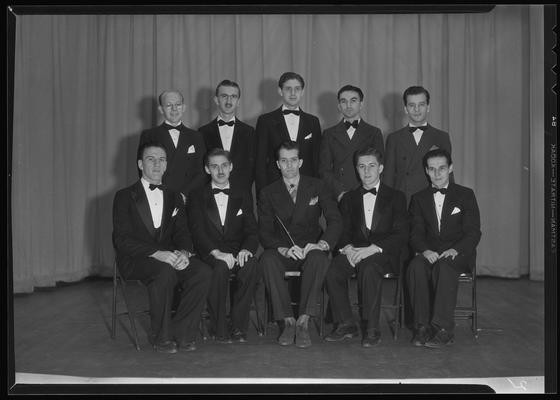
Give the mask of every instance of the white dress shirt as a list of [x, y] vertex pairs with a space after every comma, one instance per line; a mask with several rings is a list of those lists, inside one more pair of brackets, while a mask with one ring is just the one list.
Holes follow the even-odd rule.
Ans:
[[[225, 222], [226, 215], [229, 196], [224, 193], [216, 193], [218, 194], [214, 194], [214, 197], [217, 205], [222, 226], [224, 226]], [[212, 182], [211, 186], [213, 190], [214, 189], [229, 189], [230, 187], [229, 182], [225, 187], [221, 188], [219, 187]]]
[[[423, 134], [423, 131], [420, 129], [415, 129], [417, 130], [413, 131], [413, 135], [417, 145], [419, 144], [419, 140], [420, 141]], [[427, 126], [427, 123], [422, 124], [424, 125], [419, 125], [422, 126]], [[414, 127], [410, 125], [409, 125], [409, 127]]]
[[[363, 195], [363, 202], [364, 212], [366, 227], [371, 230], [372, 218], [376, 200], [376, 196], [371, 193], [367, 193]], [[375, 187], [378, 193], [380, 183], [379, 180]]]
[[[284, 118], [289, 133], [291, 141], [297, 141], [297, 138], [299, 126], [300, 116], [299, 116], [292, 114], [287, 114], [282, 116], [284, 116]], [[282, 111], [289, 109], [283, 105], [282, 107]], [[301, 111], [299, 108], [297, 110]]]
[[[346, 131], [348, 135], [350, 140], [351, 140], [356, 130], [357, 129], [352, 126], [350, 126]], [[361, 118], [357, 120], [359, 125]], [[346, 120], [345, 121], [346, 123]]]
[[[176, 149], [176, 146], [177, 148], [180, 133], [181, 132], [177, 129], [169, 129], [168, 131], [172, 139]], [[181, 125], [182, 123], [183, 122], [179, 122], [179, 123], [175, 125], [166, 120], [165, 121], [166, 123], [171, 126], [175, 126], [177, 127]]]
[[150, 190], [149, 187], [150, 183], [142, 177], [141, 182], [143, 186], [146, 193], [154, 227], [157, 229], [161, 226], [162, 215], [163, 209], [163, 191], [159, 189]]
[[[438, 226], [438, 231], [440, 231], [442, 210], [445, 199], [445, 195], [439, 192], [437, 192], [433, 194], [434, 198], [435, 208], [437, 218]], [[447, 188], [448, 184], [444, 187]]]
[[[234, 126], [222, 125], [223, 126], [218, 125], [219, 132], [222, 144], [223, 145], [223, 149], [227, 151], [230, 151], [233, 135], [234, 130]], [[235, 117], [233, 117], [230, 121], [226, 121], [224, 120], [220, 117], [217, 118], [218, 121], [222, 120], [225, 122], [236, 121]]]

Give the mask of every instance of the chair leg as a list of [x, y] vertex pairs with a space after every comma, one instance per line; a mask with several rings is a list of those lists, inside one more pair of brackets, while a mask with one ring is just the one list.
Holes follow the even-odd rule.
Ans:
[[326, 301], [325, 290], [322, 286], [321, 293], [320, 316], [320, 323], [319, 334], [322, 339], [323, 337], [324, 333], [324, 329], [325, 309], [325, 299]]
[[121, 284], [121, 289], [127, 310], [127, 313], [133, 333], [135, 342], [135, 346], [136, 350], [141, 351], [140, 347], [138, 337], [137, 331], [134, 319], [135, 315], [135, 310], [131, 309], [129, 300], [126, 294], [126, 290], [125, 288], [126, 284], [121, 280], [119, 278], [120, 286]]
[[112, 308], [111, 329], [111, 338], [115, 340], [116, 334], [116, 312], [117, 290], [116, 265], [115, 267], [114, 265], [113, 278], [113, 285], [112, 304]]
[[401, 326], [402, 304], [402, 291], [401, 274], [397, 279], [397, 284], [394, 302], [395, 310], [394, 328], [393, 337], [394, 341], [397, 341], [398, 337], [398, 332]]

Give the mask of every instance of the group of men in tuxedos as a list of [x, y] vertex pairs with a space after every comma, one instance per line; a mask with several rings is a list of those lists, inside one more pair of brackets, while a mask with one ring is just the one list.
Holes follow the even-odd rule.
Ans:
[[[318, 118], [300, 109], [306, 83], [298, 73], [286, 72], [279, 78], [278, 91], [283, 106], [258, 118], [255, 130], [235, 117], [242, 90], [237, 83], [226, 79], [217, 86], [214, 99], [219, 116], [195, 131], [183, 125], [184, 97], [177, 91], [164, 91], [159, 97], [159, 110], [165, 121], [159, 126], [142, 132], [136, 161], [142, 176], [135, 184], [116, 193], [113, 209], [114, 223], [113, 237], [119, 271], [125, 279], [141, 279], [149, 289], [151, 326], [148, 338], [156, 351], [171, 353], [195, 350], [197, 329], [204, 306], [209, 310], [211, 335], [219, 343], [246, 342], [251, 301], [258, 280], [265, 281], [274, 319], [280, 322], [279, 344], [310, 347], [309, 319], [316, 315], [316, 299], [325, 284], [336, 325], [325, 341], [339, 341], [359, 335], [349, 301], [348, 278], [356, 276], [364, 326], [362, 347], [373, 347], [381, 341], [379, 325], [383, 274], [402, 271], [403, 259], [410, 253], [407, 277], [414, 317], [413, 345], [439, 348], [453, 343], [453, 310], [456, 304], [458, 275], [471, 269], [480, 235], [480, 217], [473, 190], [453, 183], [450, 136], [428, 124], [429, 91], [414, 85], [402, 94], [409, 125], [388, 135], [385, 146], [380, 129], [363, 121], [361, 113], [365, 96], [360, 88], [346, 84], [337, 92], [338, 107], [344, 119], [322, 133]], [[283, 275], [290, 270], [302, 271], [298, 312], [295, 316]], [[231, 325], [227, 325], [227, 292], [232, 275], [237, 282], [231, 307]], [[253, 208], [252, 185], [254, 181], [258, 202], [258, 223]], [[174, 295], [179, 296], [174, 318], [170, 318]], [[259, 243], [264, 251], [257, 260]]]

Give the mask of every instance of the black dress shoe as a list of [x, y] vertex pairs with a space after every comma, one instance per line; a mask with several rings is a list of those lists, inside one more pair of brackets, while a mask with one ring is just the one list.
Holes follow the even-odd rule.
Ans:
[[294, 341], [295, 333], [295, 324], [293, 323], [291, 324], [286, 324], [282, 333], [278, 339], [279, 344], [283, 346], [291, 345]]
[[153, 347], [154, 351], [162, 353], [168, 353], [170, 354], [177, 353], [177, 346], [175, 342], [170, 340], [166, 340], [168, 341], [160, 341], [153, 343]]
[[237, 342], [242, 343], [247, 342], [247, 334], [242, 331], [238, 329], [234, 329], [231, 336], [231, 339], [233, 342]]
[[362, 347], [369, 348], [369, 347], [373, 347], [379, 344], [381, 340], [380, 338], [381, 336], [380, 331], [376, 330], [374, 330], [370, 332], [368, 331], [367, 335], [363, 338], [362, 343]]
[[429, 338], [430, 337], [430, 333], [428, 327], [421, 325], [415, 330], [415, 332], [412, 341], [413, 345], [419, 347], [423, 347]]
[[178, 347], [179, 351], [184, 352], [188, 352], [196, 350], [196, 345], [195, 341], [184, 340], [180, 340], [178, 343]]
[[308, 329], [308, 327], [303, 325], [296, 325], [295, 342], [296, 346], [300, 348], [306, 348], [311, 346], [311, 341]]
[[340, 323], [336, 329], [324, 338], [325, 341], [333, 342], [336, 341], [341, 341], [345, 339], [349, 339], [357, 336], [358, 332], [358, 328], [356, 324], [344, 323]]
[[425, 342], [425, 347], [434, 348], [441, 348], [450, 345], [454, 343], [454, 335], [444, 329], [439, 329], [433, 336], [432, 338]]
[[225, 335], [222, 335], [214, 337], [215, 342], [223, 344], [229, 344], [233, 343], [232, 339], [229, 336]]

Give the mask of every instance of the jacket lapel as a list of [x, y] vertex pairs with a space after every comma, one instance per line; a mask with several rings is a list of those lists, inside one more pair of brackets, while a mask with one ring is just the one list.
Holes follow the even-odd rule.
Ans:
[[239, 142], [239, 135], [240, 137], [239, 128], [239, 122], [237, 118], [233, 129], [232, 139], [230, 147], [230, 151], [232, 154], [236, 154], [237, 150], [237, 148], [242, 144], [240, 143]]
[[[283, 223], [287, 226], [291, 224], [292, 217], [295, 209], [295, 205], [286, 187], [282, 178], [281, 178], [273, 183], [274, 189], [272, 195], [274, 203], [274, 209], [277, 210], [277, 215], [281, 218]], [[301, 179], [300, 184], [301, 186]], [[299, 198], [299, 192], [298, 195]], [[297, 196], [296, 199], [297, 202]]]
[[[283, 115], [281, 107], [280, 108], [276, 110], [274, 117], [275, 117], [275, 121], [279, 128], [278, 130], [284, 137], [282, 141], [291, 140], [287, 126]], [[300, 126], [301, 124], [301, 116], [300, 118]]]
[[374, 232], [378, 225], [383, 212], [388, 202], [387, 193], [385, 189], [382, 184], [380, 184], [378, 193], [376, 197], [374, 209], [372, 219], [371, 230], [369, 231]]
[[206, 212], [210, 220], [214, 225], [218, 231], [218, 232], [223, 233], [223, 228], [221, 222], [217, 205], [215, 198], [211, 191], [211, 186], [207, 185], [205, 190], [206, 208]]
[[131, 191], [131, 195], [135, 204], [140, 217], [150, 235], [150, 236], [154, 237], [155, 232], [155, 228], [153, 224], [153, 220], [147, 198], [142, 184], [139, 180]]
[[358, 213], [359, 222], [360, 230], [362, 233], [364, 238], [367, 239], [369, 235], [368, 232], [365, 220], [365, 212], [363, 204], [363, 197], [360, 191], [356, 189], [355, 193], [356, 193], [353, 199], [353, 210], [359, 210]]
[[449, 183], [447, 192], [445, 196], [443, 205], [442, 210], [440, 225], [440, 233], [443, 231], [449, 217], [450, 217], [452, 210], [452, 206], [457, 203], [456, 200], [454, 186], [452, 183]]
[[228, 202], [224, 224], [224, 234], [226, 234], [231, 227], [233, 221], [237, 213], [241, 206], [242, 199], [231, 194], [231, 191], [228, 200]]
[[163, 194], [164, 200], [163, 205], [163, 209], [161, 225], [160, 238], [163, 238], [166, 230], [169, 227], [172, 214], [172, 212], [174, 209], [174, 203], [173, 194], [171, 191], [164, 189]]

